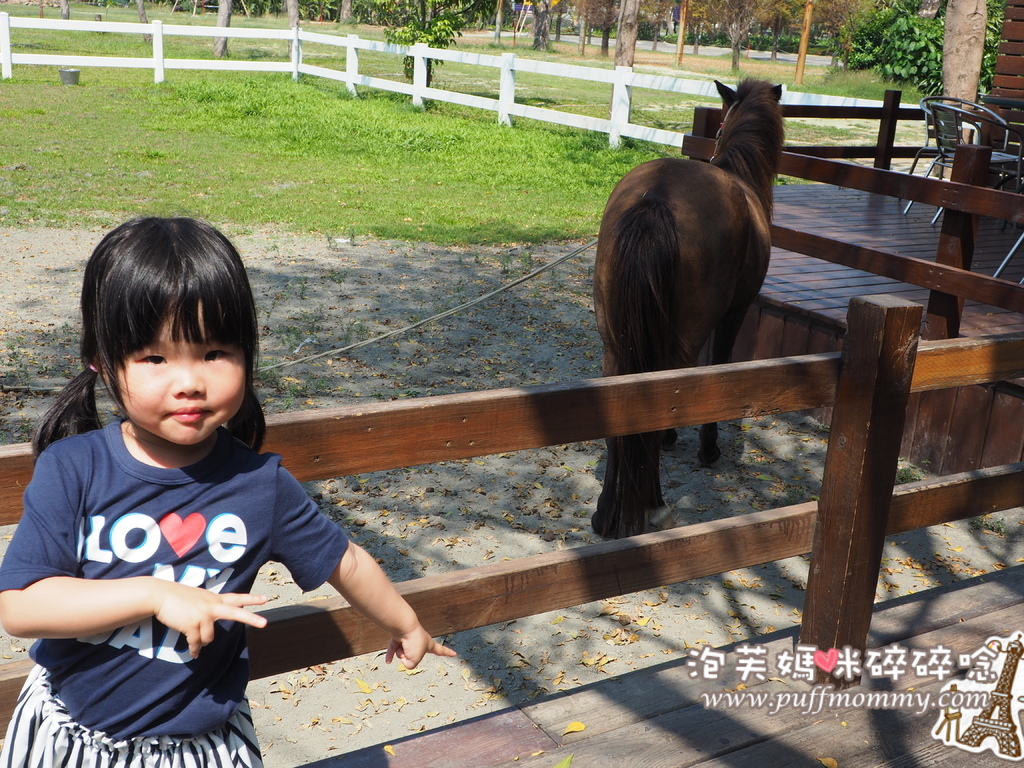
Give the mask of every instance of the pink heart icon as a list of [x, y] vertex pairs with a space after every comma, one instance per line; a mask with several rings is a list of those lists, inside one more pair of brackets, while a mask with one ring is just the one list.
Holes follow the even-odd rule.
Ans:
[[180, 557], [188, 552], [204, 533], [206, 528], [206, 521], [200, 513], [192, 513], [183, 520], [175, 513], [169, 513], [160, 520], [159, 526], [165, 538], [176, 554]]
[[813, 656], [813, 662], [818, 668], [827, 673], [831, 673], [838, 661], [839, 653], [836, 648], [831, 648], [827, 653], [820, 650], [815, 650]]

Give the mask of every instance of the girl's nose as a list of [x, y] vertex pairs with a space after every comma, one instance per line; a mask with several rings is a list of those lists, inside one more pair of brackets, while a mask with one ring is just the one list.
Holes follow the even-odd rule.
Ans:
[[175, 388], [180, 395], [185, 396], [195, 396], [205, 393], [205, 385], [202, 377], [199, 372], [198, 367], [190, 364], [184, 364], [177, 367]]

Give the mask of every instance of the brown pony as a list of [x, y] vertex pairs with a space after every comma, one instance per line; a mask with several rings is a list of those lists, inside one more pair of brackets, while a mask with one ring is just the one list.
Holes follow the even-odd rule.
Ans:
[[[746, 311], [760, 290], [768, 267], [774, 180], [785, 136], [780, 103], [782, 87], [746, 79], [734, 90], [716, 81], [726, 112], [711, 163], [682, 159], [657, 159], [637, 166], [619, 181], [608, 200], [600, 228], [594, 275], [595, 312], [604, 347], [603, 374], [607, 376], [695, 366], [701, 349], [712, 335], [711, 364], [727, 363]], [[675, 431], [608, 438], [604, 484], [591, 525], [602, 536], [619, 537], [642, 533], [647, 525], [649, 513], [663, 504], [659, 467], [661, 444], [672, 445]], [[718, 459], [717, 424], [705, 424], [700, 431], [699, 461], [707, 467]]]

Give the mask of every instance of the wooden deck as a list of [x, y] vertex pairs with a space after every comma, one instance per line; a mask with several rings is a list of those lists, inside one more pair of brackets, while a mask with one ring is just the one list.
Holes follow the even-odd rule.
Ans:
[[[934, 261], [941, 222], [930, 225], [935, 208], [917, 203], [906, 216], [901, 212], [905, 204], [893, 198], [821, 184], [779, 186], [776, 192], [775, 221], [785, 226], [867, 247]], [[928, 303], [927, 289], [775, 248], [773, 252], [768, 275], [762, 290], [762, 303], [828, 326], [845, 327], [846, 308], [851, 297], [887, 293], [921, 304]], [[1023, 231], [984, 217], [980, 222], [972, 271], [991, 276]], [[1024, 330], [1024, 315], [982, 305], [967, 303], [961, 329], [964, 337]], [[1024, 250], [1023, 246], [1001, 277], [1016, 282], [1024, 278]]]
[[[319, 768], [553, 768], [572, 754], [572, 768], [631, 766], [655, 768], [762, 766], [822, 766], [821, 758], [831, 758], [840, 766], [968, 766], [1001, 764], [992, 752], [975, 754], [932, 738], [942, 712], [933, 709], [922, 715], [907, 708], [873, 709], [852, 706], [808, 714], [799, 707], [786, 708], [773, 715], [752, 705], [707, 709], [701, 695], [739, 690], [773, 695], [810, 691], [808, 684], [775, 676], [742, 689], [732, 653], [720, 681], [706, 681], [683, 659], [471, 720], [390, 743], [391, 755], [382, 745], [311, 764]], [[956, 654], [975, 652], [990, 636], [1009, 637], [1024, 628], [1020, 609], [1024, 569], [1014, 568], [884, 603], [876, 609], [868, 647], [881, 648], [897, 643], [907, 649], [928, 651], [942, 645]], [[893, 686], [884, 678], [866, 678], [861, 690], [890, 690], [937, 694], [941, 683], [910, 673]], [[784, 649], [793, 650], [796, 628], [756, 639], [757, 645], [766, 647], [771, 664]], [[572, 722], [587, 726], [582, 732], [569, 732]], [[965, 715], [960, 725], [964, 733], [973, 721]], [[995, 748], [994, 738], [982, 743]]]
[[[740, 361], [836, 350], [841, 347], [849, 301], [854, 296], [890, 294], [927, 306], [929, 290], [877, 275], [775, 248], [759, 301], [749, 314], [734, 356]], [[1024, 382], [1017, 381], [913, 395], [909, 405], [902, 455], [937, 474], [950, 474], [1024, 459]], [[930, 225], [935, 208], [917, 202], [906, 216], [902, 212], [904, 205], [893, 198], [822, 184], [777, 186], [774, 222], [783, 226], [866, 247], [934, 261], [941, 223]], [[972, 271], [991, 276], [1023, 231], [984, 216], [979, 222]], [[966, 301], [960, 330], [964, 337], [1018, 332], [1024, 330], [1024, 314]], [[1024, 276], [1024, 246], [1001, 276], [1018, 283]], [[828, 412], [814, 414], [827, 423]]]

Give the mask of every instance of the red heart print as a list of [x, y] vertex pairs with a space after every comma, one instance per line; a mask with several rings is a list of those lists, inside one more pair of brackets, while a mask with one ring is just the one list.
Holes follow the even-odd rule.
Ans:
[[826, 673], [831, 673], [838, 661], [839, 653], [836, 648], [831, 648], [827, 653], [820, 650], [815, 650], [813, 656], [814, 665]]
[[180, 557], [186, 554], [202, 536], [206, 528], [206, 521], [200, 513], [193, 513], [187, 516], [183, 521], [177, 513], [169, 513], [160, 520], [159, 525], [164, 537], [176, 554]]

